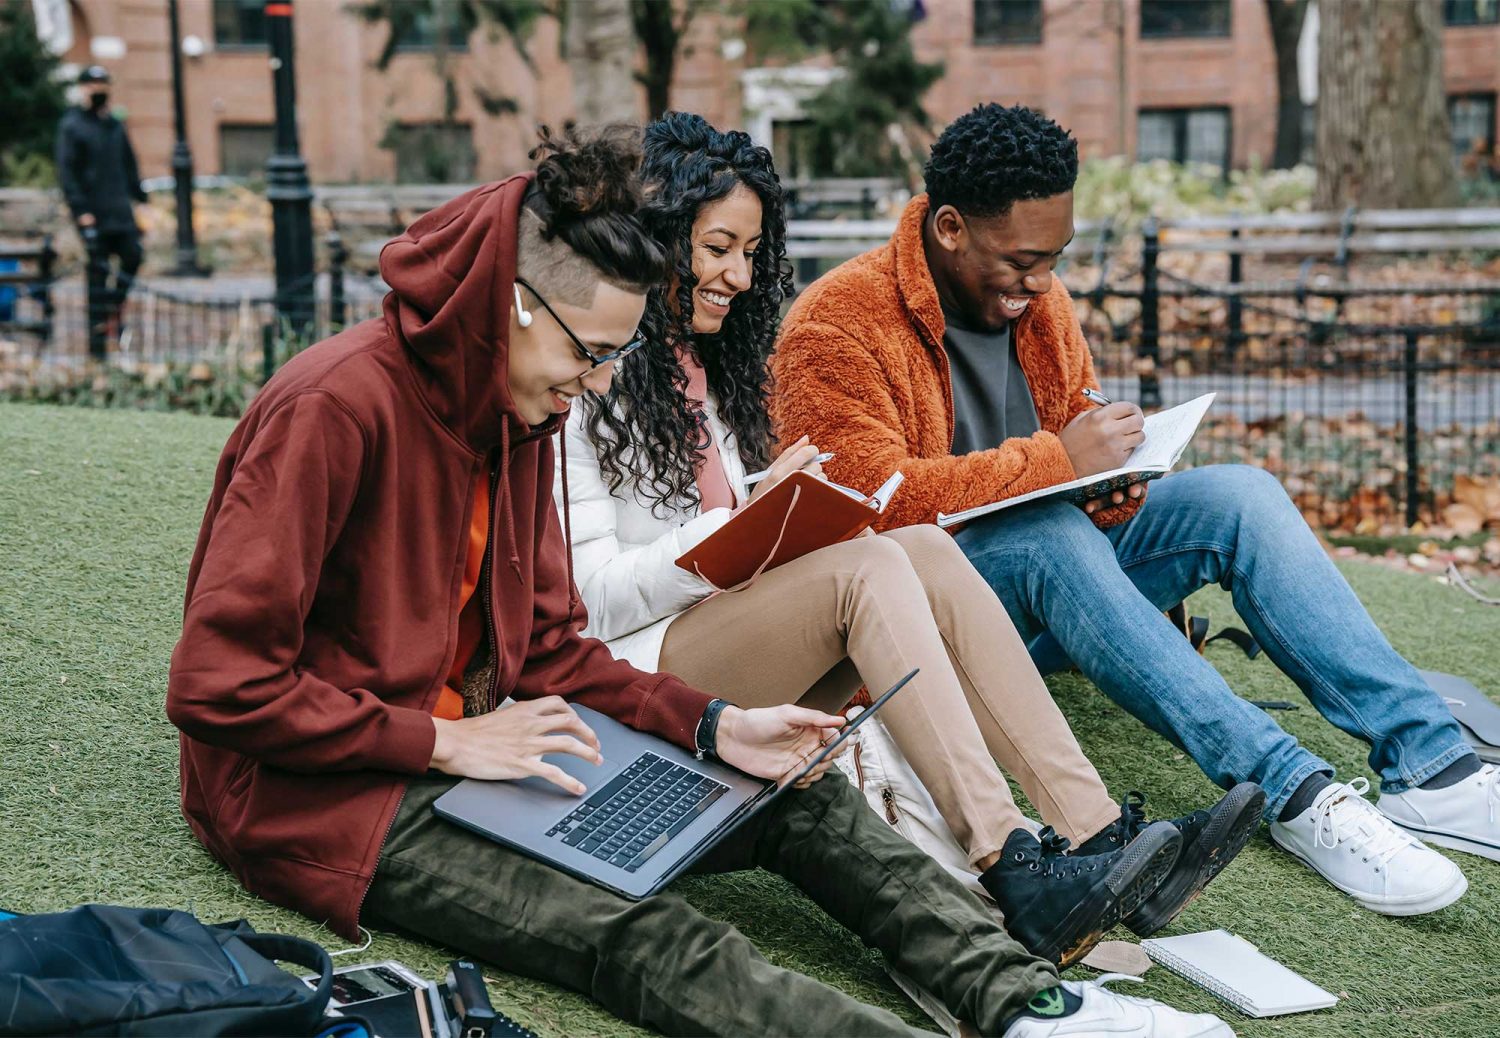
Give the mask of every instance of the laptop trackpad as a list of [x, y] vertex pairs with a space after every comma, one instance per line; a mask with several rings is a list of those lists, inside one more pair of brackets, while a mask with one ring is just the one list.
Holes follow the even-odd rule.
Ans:
[[603, 765], [570, 754], [548, 754], [542, 758], [544, 762], [555, 766], [584, 783], [588, 790], [582, 797], [578, 797], [550, 781], [538, 776], [530, 776], [514, 782], [517, 787], [534, 793], [543, 794], [558, 801], [577, 803], [604, 786], [624, 766], [605, 756]]

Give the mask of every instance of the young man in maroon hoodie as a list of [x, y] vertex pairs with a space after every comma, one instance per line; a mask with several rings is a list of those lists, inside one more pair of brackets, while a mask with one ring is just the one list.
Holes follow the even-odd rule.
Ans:
[[[583, 787], [543, 758], [561, 752], [601, 761], [597, 739], [568, 704], [582, 703], [685, 748], [703, 747], [749, 774], [777, 778], [812, 751], [840, 719], [798, 707], [708, 710], [713, 699], [668, 675], [641, 673], [578, 633], [584, 623], [552, 494], [554, 434], [575, 395], [607, 388], [614, 363], [631, 347], [649, 284], [666, 276], [665, 258], [636, 220], [638, 137], [604, 134], [556, 141], [537, 173], [478, 188], [426, 215], [384, 249], [385, 313], [292, 359], [256, 398], [225, 448], [189, 575], [183, 635], [172, 660], [166, 710], [182, 733], [182, 808], [195, 834], [251, 891], [310, 915], [352, 939], [359, 923], [407, 931], [523, 973], [584, 991], [624, 1018], [676, 1034], [908, 1034], [904, 1023], [809, 978], [769, 965], [743, 936], [668, 893], [633, 903], [436, 818], [431, 803], [460, 778], [543, 777], [579, 794]], [[704, 863], [717, 870], [762, 866], [779, 872], [983, 1033], [1021, 1035], [1088, 1010], [1154, 1016], [1096, 986], [1060, 985], [1054, 966], [1027, 953], [925, 854], [882, 825], [842, 777], [808, 783], [752, 819]]]

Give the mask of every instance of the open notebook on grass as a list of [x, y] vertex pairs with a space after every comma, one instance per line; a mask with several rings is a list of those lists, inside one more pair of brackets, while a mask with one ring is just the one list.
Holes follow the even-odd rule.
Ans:
[[871, 495], [797, 471], [739, 510], [725, 524], [675, 561], [677, 565], [721, 589], [731, 589], [755, 579], [760, 573], [824, 547], [850, 539], [872, 525], [883, 512], [904, 478], [898, 471]]
[[1208, 393], [1185, 403], [1146, 417], [1144, 421], [1144, 439], [1121, 467], [1083, 477], [952, 514], [938, 513], [937, 526], [946, 527], [970, 521], [987, 514], [1035, 500], [1057, 496], [1076, 505], [1163, 475], [1173, 468], [1191, 440], [1216, 394]]

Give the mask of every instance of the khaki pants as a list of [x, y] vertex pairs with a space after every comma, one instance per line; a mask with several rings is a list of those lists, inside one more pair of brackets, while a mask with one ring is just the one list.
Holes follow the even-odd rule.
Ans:
[[794, 702], [834, 712], [842, 708], [863, 680], [876, 695], [915, 667], [919, 676], [881, 710], [884, 720], [973, 864], [995, 855], [1023, 819], [995, 762], [1007, 769], [1047, 823], [1077, 844], [1118, 818], [1120, 812], [1063, 719], [999, 600], [949, 536], [934, 526], [916, 526], [833, 545], [767, 572], [746, 590], [715, 595], [686, 611], [668, 626], [659, 668], [748, 709]]

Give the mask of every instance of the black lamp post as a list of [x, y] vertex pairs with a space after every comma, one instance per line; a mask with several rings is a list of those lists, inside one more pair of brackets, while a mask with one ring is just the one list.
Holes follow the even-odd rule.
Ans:
[[296, 121], [294, 58], [293, 8], [292, 0], [268, 0], [265, 9], [275, 101], [275, 148], [267, 164], [267, 196], [272, 206], [277, 312], [295, 334], [306, 334], [312, 326], [315, 296], [311, 210], [312, 193], [305, 163], [300, 154]]
[[176, 139], [172, 157], [175, 191], [177, 231], [176, 263], [173, 273], [178, 276], [206, 277], [212, 270], [199, 262], [193, 223], [193, 166], [190, 148], [187, 142], [178, 5], [177, 0], [167, 0], [170, 28], [171, 64]]

